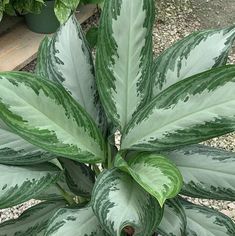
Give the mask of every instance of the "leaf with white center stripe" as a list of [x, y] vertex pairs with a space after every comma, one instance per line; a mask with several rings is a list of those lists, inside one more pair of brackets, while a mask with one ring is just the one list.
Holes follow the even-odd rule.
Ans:
[[1, 108], [0, 118], [19, 135], [30, 142], [44, 149], [59, 155], [64, 156], [87, 163], [101, 162], [104, 157], [104, 142], [101, 134], [96, 125], [89, 116], [64, 89], [49, 81], [37, 78], [36, 76], [29, 73], [19, 72], [12, 72], [4, 73], [0, 73], [0, 110]]
[[179, 236], [186, 235], [186, 227], [187, 221], [185, 213], [180, 201], [176, 198], [168, 200], [167, 200], [164, 206], [164, 210], [163, 217], [161, 221], [161, 222], [157, 228], [157, 232], [162, 236]]
[[17, 165], [28, 165], [46, 162], [56, 157], [55, 156], [55, 155], [47, 152], [31, 144], [16, 134], [14, 133], [8, 128], [0, 121], [0, 163], [2, 164]]
[[72, 96], [91, 116], [102, 129], [105, 129], [105, 120], [98, 96], [98, 92], [96, 86], [94, 68], [91, 54], [81, 28], [75, 16], [71, 16], [65, 24], [61, 26], [59, 30], [53, 35], [52, 39], [46, 38], [42, 42], [38, 52], [39, 58], [37, 64], [37, 74], [38, 74], [62, 85]]
[[44, 233], [48, 222], [58, 209], [63, 207], [67, 204], [63, 201], [58, 201], [56, 202], [44, 202], [32, 207], [27, 210], [17, 219], [7, 221], [1, 224], [0, 225], [0, 236], [27, 236], [44, 236]]
[[219, 30], [208, 30], [200, 32], [195, 32], [174, 44], [173, 46], [169, 48], [158, 57], [156, 59], [154, 63], [153, 72], [154, 79], [153, 94], [155, 96], [160, 92], [175, 83], [191, 76], [202, 72], [218, 66], [225, 65], [228, 57], [228, 53], [232, 46], [235, 38], [235, 26]]
[[77, 162], [71, 160], [65, 159], [60, 158], [60, 161], [65, 169], [65, 175], [68, 186], [71, 191], [75, 194], [79, 196], [86, 197], [90, 197], [94, 185], [95, 179], [95, 174], [87, 165]]
[[181, 174], [177, 168], [173, 163], [163, 156], [157, 154], [145, 152], [139, 152], [141, 153], [136, 153], [128, 157], [127, 163], [119, 154], [115, 158], [115, 166], [125, 171], [128, 171], [138, 184], [139, 184], [148, 192], [158, 200], [160, 206], [164, 206], [163, 205], [166, 199], [172, 198], [176, 196], [179, 192], [181, 188], [183, 180]]
[[106, 235], [103, 231], [99, 223], [90, 206], [83, 208], [63, 208], [57, 211], [49, 222], [45, 233], [44, 236], [75, 236], [73, 235], [80, 236], [102, 236]]
[[113, 0], [111, 1], [105, 1], [101, 19], [98, 39], [96, 59], [97, 82], [100, 96], [103, 105], [109, 118], [118, 126], [122, 129], [132, 117], [141, 104], [151, 96], [149, 92], [151, 84], [150, 80], [150, 76], [152, 61], [152, 34], [151, 34], [154, 17], [154, 0], [137, 0], [133, 1], [125, 0]]
[[221, 213], [215, 210], [211, 209], [207, 207], [195, 205], [191, 203], [184, 200], [181, 200], [182, 205], [185, 211], [187, 219], [187, 235], [190, 236], [234, 236], [235, 234], [235, 225], [233, 221], [228, 217]]
[[164, 150], [175, 149], [186, 145], [193, 144], [234, 131], [235, 127], [235, 66], [225, 66], [201, 73], [181, 81], [171, 86], [162, 92], [152, 100], [152, 102], [141, 110], [128, 125], [123, 136], [122, 141], [121, 148], [125, 149], [158, 150]]
[[128, 226], [134, 228], [135, 232], [135, 236], [148, 236], [153, 233], [161, 219], [162, 215], [162, 210], [156, 200], [131, 178], [128, 174], [117, 169], [115, 168], [107, 170], [100, 174], [95, 184], [92, 195], [92, 204], [93, 210], [103, 228], [111, 235], [120, 236], [123, 229]]
[[182, 190], [182, 194], [194, 197], [214, 199], [223, 200], [228, 200], [235, 201], [235, 153], [209, 147], [201, 145], [192, 145], [187, 147], [180, 149], [175, 150], [171, 152], [165, 153], [176, 165], [179, 169], [183, 177], [184, 184]]
[[21, 203], [33, 198], [35, 196], [46, 188], [53, 183], [57, 181], [61, 173], [59, 169], [48, 163], [46, 164], [39, 164], [36, 166], [28, 166], [20, 167], [4, 165], [0, 164], [0, 174], [1, 172], [0, 179], [0, 209], [5, 208], [13, 206]]

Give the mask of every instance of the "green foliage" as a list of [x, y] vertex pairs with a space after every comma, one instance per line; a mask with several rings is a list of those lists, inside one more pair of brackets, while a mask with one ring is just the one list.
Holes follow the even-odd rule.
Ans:
[[[4, 12], [9, 15], [16, 15], [18, 14], [23, 15], [28, 13], [39, 14], [43, 8], [46, 4], [46, 0], [27, 0], [21, 1], [23, 0], [0, 0], [0, 22], [1, 20]], [[65, 23], [73, 12], [75, 11], [80, 2], [80, 0], [73, 0], [69, 1], [65, 0], [55, 0], [55, 4], [54, 9], [56, 15], [61, 24]]]
[[[170, 47], [157, 58], [153, 58], [152, 47], [152, 30], [154, 19], [154, 0], [105, 0], [99, 28], [95, 64], [86, 39], [75, 17], [71, 16], [52, 37], [46, 37], [39, 48], [36, 74], [20, 72], [0, 72], [0, 208], [7, 208], [26, 201], [31, 198], [44, 200], [44, 202], [24, 212], [19, 219], [7, 221], [0, 225], [0, 236], [21, 235], [41, 235], [122, 236], [126, 235], [149, 236], [159, 233], [163, 236], [207, 235], [220, 236], [235, 236], [235, 225], [231, 219], [216, 211], [205, 207], [197, 206], [182, 199], [179, 194], [194, 197], [235, 201], [235, 153], [197, 144], [203, 141], [235, 130], [235, 65], [226, 66], [227, 57], [235, 37], [235, 27], [193, 33]], [[78, 1], [62, 1], [60, 7], [74, 8]], [[114, 137], [120, 132], [121, 143], [115, 142]], [[70, 13], [62, 16], [64, 21]]]

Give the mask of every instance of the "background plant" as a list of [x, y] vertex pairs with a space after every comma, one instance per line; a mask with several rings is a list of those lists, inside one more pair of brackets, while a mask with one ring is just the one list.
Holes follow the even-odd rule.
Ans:
[[[20, 72], [0, 72], [0, 172], [0, 207], [5, 209], [33, 198], [44, 200], [44, 202], [26, 211], [19, 219], [8, 221], [0, 225], [0, 235], [101, 235], [126, 235], [149, 236], [153, 234], [170, 235], [235, 235], [235, 225], [228, 217], [212, 209], [195, 205], [183, 199], [179, 194], [195, 197], [235, 201], [235, 153], [197, 144], [210, 138], [234, 131], [235, 109], [235, 65], [225, 66], [227, 57], [235, 36], [235, 27], [194, 33], [178, 42], [154, 59], [152, 53], [152, 31], [154, 16], [154, 2], [150, 0], [107, 0], [104, 4], [98, 36], [95, 66], [89, 49], [80, 27], [75, 18], [71, 17], [52, 38], [46, 37], [40, 45], [36, 74]], [[113, 137], [116, 131], [121, 132], [121, 146], [117, 146]]]
[[[8, 15], [14, 16], [19, 15], [24, 15], [29, 13], [38, 14], [39, 14], [45, 5], [46, 4], [46, 0], [23, 0], [25, 1], [19, 0], [1, 0], [0, 3], [0, 19], [2, 19], [4, 12]], [[75, 12], [79, 4], [80, 0], [73, 0], [69, 1], [65, 0], [55, 0], [55, 4], [54, 9], [56, 15], [61, 24], [65, 23], [73, 12]], [[51, 1], [53, 0], [49, 0], [47, 1]]]

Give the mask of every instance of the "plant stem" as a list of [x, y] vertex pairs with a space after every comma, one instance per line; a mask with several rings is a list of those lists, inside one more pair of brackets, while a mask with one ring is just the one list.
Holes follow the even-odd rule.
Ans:
[[93, 168], [93, 169], [95, 173], [97, 177], [101, 172], [99, 168], [95, 163], [93, 166], [92, 164]]
[[69, 204], [70, 205], [74, 205], [75, 203], [73, 199], [58, 183], [56, 183], [56, 185], [60, 192], [64, 198]]
[[108, 144], [107, 150], [108, 158], [108, 169], [111, 169], [113, 166], [112, 153], [110, 145]]

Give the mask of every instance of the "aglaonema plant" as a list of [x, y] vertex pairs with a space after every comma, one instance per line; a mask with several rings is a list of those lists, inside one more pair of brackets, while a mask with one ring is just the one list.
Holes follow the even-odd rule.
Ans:
[[[146, 236], [158, 235], [167, 236], [194, 236], [211, 235], [218, 236], [235, 236], [235, 225], [231, 219], [215, 210], [202, 206], [193, 205], [182, 196], [235, 201], [235, 153], [210, 147], [197, 143], [231, 132], [235, 130], [235, 65], [226, 65], [228, 53], [235, 38], [235, 27], [193, 33], [175, 44], [154, 60], [152, 50], [152, 30], [154, 19], [154, 0], [105, 0], [99, 30], [95, 65], [79, 24], [73, 16], [51, 37], [46, 37], [40, 45], [36, 74], [21, 72], [0, 72], [0, 208], [12, 207], [33, 198], [44, 201], [28, 209], [17, 219], [0, 223], [0, 235], [9, 236], [13, 235], [76, 236], [121, 236], [125, 235]], [[114, 138], [117, 130], [121, 139], [120, 147]]]

